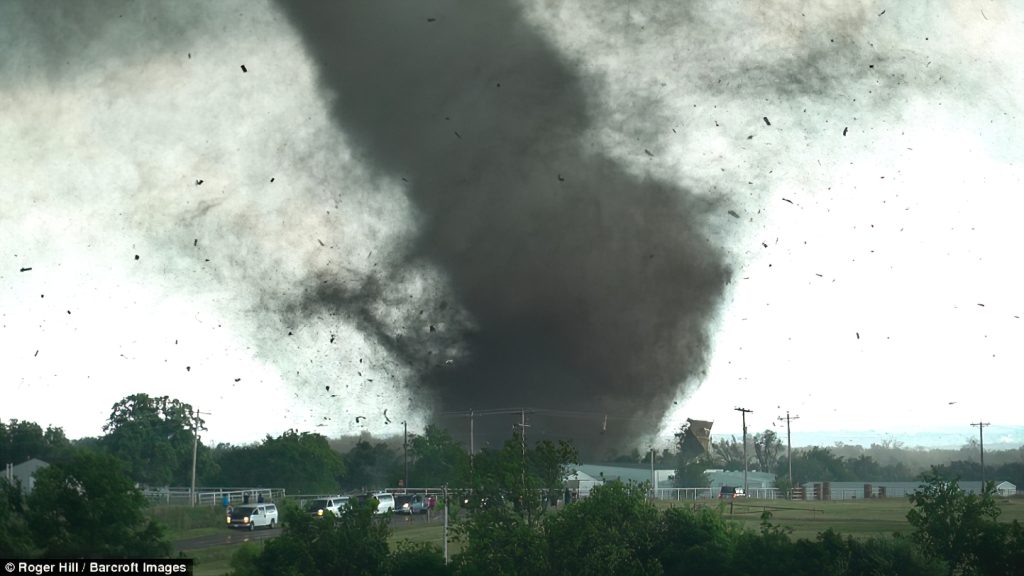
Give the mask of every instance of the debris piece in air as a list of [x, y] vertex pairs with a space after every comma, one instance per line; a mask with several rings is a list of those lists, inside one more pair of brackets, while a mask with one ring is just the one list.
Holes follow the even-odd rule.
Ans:
[[879, 14], [879, 16], [881, 16], [885, 14], [886, 10], [882, 10]]
[[767, 248], [768, 245], [764, 242], [762, 242], [762, 246], [765, 248]]
[[823, 275], [819, 273], [816, 273], [816, 276], [821, 277], [823, 277]]
[[383, 415], [385, 419], [385, 424], [390, 424], [391, 422], [390, 418], [387, 415], [387, 409], [385, 409], [383, 413]]
[[976, 304], [980, 307], [985, 307], [985, 304], [981, 303]]
[[748, 135], [747, 140], [752, 140], [754, 136], [754, 135], [750, 134], [752, 135]]
[[39, 350], [36, 350], [34, 356], [35, 357], [37, 357], [39, 352]]
[[856, 332], [856, 336], [859, 341], [860, 337], [859, 332]]
[[138, 261], [140, 258], [141, 257], [137, 254], [135, 255], [134, 256], [134, 260]]
[[240, 382], [241, 378], [235, 378], [234, 381], [236, 382]]
[[767, 126], [771, 126], [771, 124], [768, 118], [765, 116], [763, 119]]
[[325, 385], [325, 389], [326, 391], [330, 391], [330, 387], [329, 385]]
[[449, 366], [453, 364], [455, 360], [451, 359], [446, 359], [448, 360], [445, 360], [444, 364]]
[[654, 156], [652, 152], [648, 149], [644, 149], [645, 154], [652, 157]]
[[433, 325], [429, 325], [429, 332], [433, 333], [436, 332], [436, 327]]
[[558, 181], [563, 182], [565, 181], [564, 177], [560, 174], [558, 174], [557, 177]]
[[194, 240], [193, 246], [196, 247], [198, 243], [198, 239], [197, 238], [195, 239]]
[[197, 187], [198, 186], [204, 184], [204, 180], [200, 179], [196, 179], [195, 183]]
[[317, 240], [321, 247], [323, 247], [326, 245], [322, 242], [323, 241], [319, 239]]
[[843, 134], [844, 138], [847, 135], [848, 131], [848, 127], [844, 127]]
[[271, 183], [275, 182], [275, 178], [273, 176], [270, 180]]
[[738, 213], [733, 210], [728, 210], [728, 214], [734, 217], [734, 218], [738, 218], [740, 217]]
[[330, 337], [330, 343], [334, 343], [336, 338], [336, 336], [335, 334], [331, 334]]
[[21, 269], [20, 267], [20, 272], [24, 272], [31, 271], [32, 269], [32, 267], [22, 267]]
[[453, 131], [455, 136], [460, 139], [461, 139], [461, 135], [456, 131]]
[[436, 18], [430, 17], [432, 18], [427, 18], [427, 22], [430, 23], [435, 22], [436, 20]]
[[366, 417], [364, 416], [356, 416], [356, 420], [355, 418], [357, 424], [362, 420], [366, 419]]
[[191, 368], [190, 366], [186, 366], [186, 371], [190, 372]]
[[784, 198], [782, 198], [782, 200], [791, 204], [793, 204], [793, 203], [790, 199]]
[[245, 65], [241, 65], [241, 69], [243, 73], [246, 73], [247, 71], [247, 69]]

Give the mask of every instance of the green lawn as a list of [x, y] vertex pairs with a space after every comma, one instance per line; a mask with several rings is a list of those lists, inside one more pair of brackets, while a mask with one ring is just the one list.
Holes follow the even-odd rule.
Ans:
[[[771, 523], [791, 528], [794, 538], [813, 538], [819, 533], [831, 528], [845, 535], [861, 538], [873, 536], [890, 535], [895, 532], [910, 532], [910, 526], [905, 516], [911, 508], [908, 498], [892, 498], [890, 499], [831, 501], [799, 501], [743, 499], [735, 501], [731, 513], [728, 505], [717, 501], [696, 503], [697, 507], [705, 506], [721, 510], [725, 518], [739, 523], [745, 527], [754, 530], [759, 528], [763, 511], [771, 511]], [[1000, 521], [1024, 520], [1024, 500], [1018, 499], [997, 499], [1002, 511]], [[664, 509], [676, 506], [693, 507], [694, 502], [658, 502], [658, 508]]]

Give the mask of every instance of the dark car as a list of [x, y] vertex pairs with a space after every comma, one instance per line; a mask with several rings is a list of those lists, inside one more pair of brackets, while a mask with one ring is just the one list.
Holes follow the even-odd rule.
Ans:
[[395, 507], [394, 512], [398, 514], [425, 514], [429, 506], [429, 500], [428, 496], [421, 494], [397, 494], [395, 497]]
[[719, 496], [720, 499], [733, 499], [739, 497], [744, 497], [745, 493], [743, 488], [723, 485], [721, 488]]

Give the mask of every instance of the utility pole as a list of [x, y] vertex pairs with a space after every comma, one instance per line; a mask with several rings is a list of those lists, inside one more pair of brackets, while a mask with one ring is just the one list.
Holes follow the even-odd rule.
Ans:
[[408, 457], [407, 453], [408, 451], [408, 442], [407, 421], [403, 421], [403, 434], [404, 438], [403, 445], [404, 475], [404, 482], [403, 487], [405, 492], [407, 493], [409, 488], [409, 480]]
[[652, 500], [656, 499], [657, 495], [657, 479], [655, 469], [655, 449], [652, 445], [651, 450], [651, 467], [652, 489]]
[[981, 474], [982, 492], [984, 492], [985, 486], [985, 477], [984, 454], [984, 448], [983, 429], [991, 424], [980, 421], [977, 423], [971, 423], [971, 426], [976, 426], [979, 428], [980, 444], [980, 452]]
[[748, 471], [747, 444], [747, 427], [745, 421], [745, 417], [746, 413], [751, 413], [754, 411], [744, 408], [738, 407], [733, 410], [741, 412], [743, 425], [743, 448], [744, 470], [744, 495], [748, 495], [748, 479], [747, 481]]
[[799, 416], [790, 416], [788, 409], [785, 418], [779, 417], [777, 419], [778, 421], [785, 420], [787, 427], [787, 442], [788, 476], [790, 490], [792, 493], [793, 485], [792, 465], [791, 446], [791, 438], [790, 421], [799, 419]]
[[193, 417], [193, 433], [194, 439], [192, 461], [192, 472], [191, 479], [190, 498], [192, 507], [195, 507], [196, 503], [196, 472], [197, 454], [199, 431], [199, 416], [202, 414], [210, 415], [210, 413], [204, 413], [195, 408], [192, 415]]

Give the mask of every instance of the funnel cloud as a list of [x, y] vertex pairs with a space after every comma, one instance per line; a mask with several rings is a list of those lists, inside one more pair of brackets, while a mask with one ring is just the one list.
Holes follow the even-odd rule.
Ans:
[[[439, 411], [528, 407], [648, 417], [626, 420], [631, 433], [651, 432], [682, 385], [691, 385], [706, 362], [709, 326], [731, 273], [722, 251], [709, 241], [706, 221], [717, 202], [673, 183], [635, 174], [596, 147], [587, 135], [592, 113], [585, 82], [512, 3], [438, 3], [395, 6], [389, 3], [279, 3], [297, 29], [318, 69], [320, 86], [331, 96], [333, 117], [361, 159], [378, 177], [401, 179], [417, 219], [417, 232], [387, 272], [358, 286], [316, 273], [299, 303], [289, 306], [288, 313], [317, 314], [328, 312], [352, 316], [398, 356], [420, 366], [420, 385]], [[445, 302], [401, 333], [371, 310], [389, 284], [387, 276], [426, 265], [439, 268], [469, 322], [442, 322], [452, 311]], [[423, 354], [433, 338], [460, 340], [464, 354], [447, 359], [441, 349]], [[572, 435], [579, 419], [548, 426], [553, 435]], [[601, 422], [585, 423], [596, 431]]]

